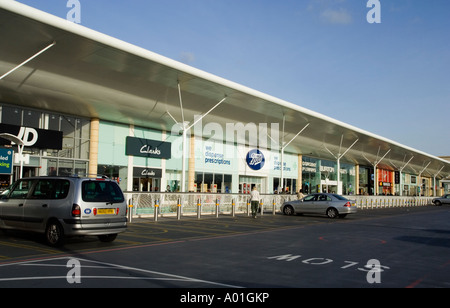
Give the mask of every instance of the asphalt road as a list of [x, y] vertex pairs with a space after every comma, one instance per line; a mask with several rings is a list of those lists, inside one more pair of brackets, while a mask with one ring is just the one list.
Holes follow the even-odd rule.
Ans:
[[363, 210], [344, 219], [331, 219], [319, 216], [303, 216], [265, 215], [256, 219], [245, 216], [204, 217], [200, 220], [184, 217], [179, 221], [173, 218], [164, 218], [156, 222], [144, 219], [134, 220], [125, 233], [119, 235], [114, 243], [101, 243], [94, 237], [75, 238], [69, 240], [63, 248], [57, 249], [46, 246], [40, 236], [19, 232], [0, 233], [0, 288], [14, 287], [71, 288], [97, 287], [106, 288], [187, 288], [185, 293], [176, 296], [175, 301], [208, 301], [207, 297], [196, 297], [200, 289], [186, 293], [195, 288], [227, 288], [250, 288], [261, 291], [248, 294], [233, 293], [217, 296], [213, 301], [235, 300], [242, 302], [262, 301], [268, 288], [450, 288], [450, 207], [422, 206], [424, 207]]

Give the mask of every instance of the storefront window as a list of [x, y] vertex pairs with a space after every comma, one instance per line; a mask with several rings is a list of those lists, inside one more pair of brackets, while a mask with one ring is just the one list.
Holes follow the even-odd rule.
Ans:
[[[59, 131], [63, 131], [63, 150], [36, 148], [38, 147], [24, 147], [24, 154], [31, 154], [30, 163], [24, 166], [24, 170], [27, 170], [27, 174], [52, 175], [64, 175], [73, 174], [86, 175], [89, 156], [90, 120], [64, 116], [65, 115], [50, 114], [38, 110], [24, 109], [14, 106], [0, 105], [1, 118], [1, 123], [24, 127], [48, 130]], [[47, 158], [52, 157], [52, 159]]]
[[231, 193], [231, 188], [232, 176], [227, 174], [219, 174], [209, 173], [197, 172], [196, 175], [195, 182], [197, 186], [197, 192], [225, 193]]
[[102, 165], [98, 165], [98, 167], [97, 171], [99, 175], [103, 175], [108, 177], [110, 179], [117, 181], [120, 187], [123, 191], [127, 191], [127, 182], [126, 180], [128, 176], [128, 168], [126, 167], [120, 166]]
[[342, 193], [345, 195], [352, 195], [356, 194], [355, 189], [355, 178], [356, 180], [355, 173], [355, 166], [348, 164], [341, 164], [341, 170], [340, 170], [342, 185]]
[[1, 123], [15, 125], [22, 125], [22, 111], [21, 109], [16, 107], [2, 106], [1, 111], [2, 111], [1, 116]]
[[180, 192], [181, 190], [181, 172], [175, 171], [177, 170], [166, 170], [166, 192]]
[[[283, 191], [280, 193], [291, 194], [295, 194], [296, 192], [296, 187], [297, 179], [285, 178], [283, 180]], [[274, 178], [273, 179], [273, 193], [279, 193], [280, 191], [281, 186], [280, 185], [280, 178], [276, 177]]]
[[41, 126], [41, 121], [42, 113], [40, 112], [28, 110], [24, 110], [23, 113], [23, 117], [22, 126], [38, 128], [42, 127]]
[[371, 169], [367, 167], [360, 166], [359, 169], [359, 190], [358, 194], [361, 195], [373, 195], [373, 169]]

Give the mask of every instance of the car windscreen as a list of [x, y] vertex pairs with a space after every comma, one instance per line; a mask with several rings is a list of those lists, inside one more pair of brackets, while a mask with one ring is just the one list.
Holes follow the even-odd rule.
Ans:
[[87, 181], [82, 181], [82, 197], [83, 201], [88, 202], [101, 202], [120, 203], [124, 201], [124, 197], [122, 192], [119, 186], [115, 182], [107, 181], [102, 181], [91, 180]]

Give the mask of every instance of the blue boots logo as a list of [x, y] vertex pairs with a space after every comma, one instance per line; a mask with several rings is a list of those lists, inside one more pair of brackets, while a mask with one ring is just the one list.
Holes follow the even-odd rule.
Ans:
[[255, 149], [248, 152], [246, 158], [247, 165], [252, 169], [254, 170], [258, 170], [262, 169], [265, 163], [265, 159], [263, 154], [260, 150], [256, 149]]

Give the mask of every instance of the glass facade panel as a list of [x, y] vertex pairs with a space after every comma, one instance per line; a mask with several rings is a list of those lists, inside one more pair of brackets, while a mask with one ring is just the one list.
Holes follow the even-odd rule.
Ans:
[[[48, 149], [43, 149], [32, 147], [24, 147], [24, 154], [30, 154], [30, 163], [23, 165], [28, 174], [38, 174], [42, 176], [49, 175], [87, 174], [89, 155], [90, 120], [55, 114], [37, 110], [25, 109], [18, 107], [0, 104], [1, 116], [1, 123], [24, 127], [57, 131], [63, 131], [63, 141], [62, 150]], [[40, 169], [36, 161], [40, 162]], [[51, 157], [54, 159], [47, 159]]]

